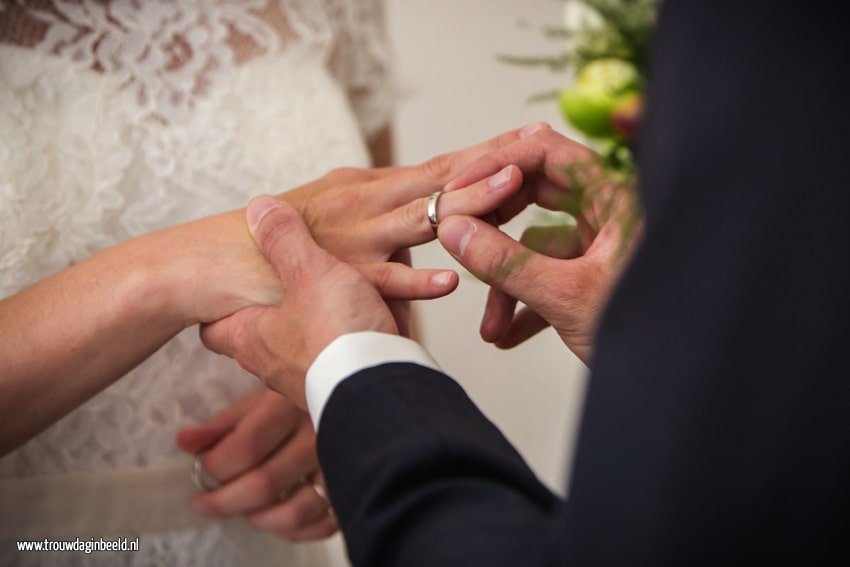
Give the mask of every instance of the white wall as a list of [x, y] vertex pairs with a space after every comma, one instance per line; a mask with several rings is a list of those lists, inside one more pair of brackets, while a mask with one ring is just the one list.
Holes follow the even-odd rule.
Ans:
[[[541, 118], [560, 128], [563, 124], [554, 103], [530, 105], [525, 102], [527, 95], [556, 88], [561, 79], [547, 71], [508, 67], [495, 61], [496, 53], [539, 54], [556, 52], [559, 44], [545, 38], [539, 28], [544, 25], [557, 26], [562, 20], [563, 2], [556, 0], [387, 0], [390, 32], [395, 44], [400, 78], [406, 92], [395, 123], [399, 163], [416, 163], [442, 152], [474, 143]], [[584, 368], [551, 330], [512, 351], [502, 352], [480, 340], [478, 328], [487, 288], [467, 274], [461, 281], [460, 289], [448, 298], [419, 306], [426, 346], [449, 373], [460, 381], [486, 414], [499, 425], [545, 482], [558, 489], [563, 485], [564, 467], [571, 453], [574, 430], [584, 391]], [[414, 263], [419, 266], [459, 267], [436, 243], [414, 252]], [[507, 231], [517, 237], [529, 220], [511, 223]]]

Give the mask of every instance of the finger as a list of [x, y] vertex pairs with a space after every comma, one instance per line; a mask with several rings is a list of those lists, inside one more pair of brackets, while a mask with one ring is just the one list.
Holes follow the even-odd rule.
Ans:
[[[532, 250], [553, 258], [567, 259], [578, 257], [582, 252], [582, 244], [579, 238], [577, 225], [558, 225], [556, 226], [535, 226], [527, 228], [521, 237], [520, 242], [528, 248]], [[510, 330], [515, 318], [516, 299], [495, 288], [490, 288], [480, 331], [483, 340], [498, 344]]]
[[327, 538], [334, 534], [338, 529], [338, 523], [336, 518], [332, 513], [328, 512], [321, 520], [299, 531], [279, 533], [280, 536], [292, 542], [301, 542], [310, 541]]
[[202, 460], [202, 464], [207, 473], [220, 483], [225, 483], [242, 473], [256, 467], [262, 463], [292, 436], [296, 433], [299, 424], [304, 418], [304, 414], [289, 402], [273, 392], [262, 392], [266, 396], [278, 396], [279, 399], [269, 398], [269, 402], [254, 407], [231, 432], [205, 454]]
[[[522, 175], [517, 167], [509, 165], [494, 175], [463, 190], [442, 194], [437, 202], [437, 220], [454, 215], [482, 216], [498, 208], [518, 193], [522, 183]], [[422, 197], [371, 221], [374, 228], [374, 237], [385, 246], [392, 249], [405, 248], [434, 240], [434, 233], [427, 215], [429, 197]]]
[[415, 269], [400, 263], [390, 262], [375, 264], [361, 264], [356, 267], [379, 292], [385, 299], [407, 300], [432, 299], [445, 296], [455, 290], [459, 282], [458, 274], [450, 270], [428, 269]]
[[[393, 173], [400, 174], [392, 176], [392, 191], [384, 191], [393, 200], [394, 206], [401, 206], [416, 198], [425, 197], [436, 191], [442, 190], [449, 181], [462, 173], [483, 157], [508, 146], [521, 139], [523, 130], [530, 127], [549, 127], [547, 123], [537, 122], [521, 129], [515, 129], [478, 144], [459, 150], [439, 155], [416, 166], [398, 169]], [[494, 170], [490, 175], [494, 174], [499, 170]], [[481, 176], [477, 181], [487, 176]]]
[[489, 291], [480, 329], [480, 334], [483, 340], [487, 342], [493, 343], [497, 341], [507, 332], [514, 317], [517, 300], [511, 296], [496, 288], [491, 287]]
[[[626, 243], [624, 240], [627, 234], [627, 228], [624, 226], [625, 218], [615, 215], [605, 223], [586, 252], [589, 258], [607, 259], [621, 259], [630, 249], [631, 242]], [[634, 228], [639, 231], [641, 227], [638, 226]]]
[[[238, 332], [251, 327], [262, 312], [262, 308], [251, 307], [239, 311], [224, 319], [208, 324], [201, 325], [199, 331], [201, 340], [205, 347], [215, 353], [234, 358], [238, 351], [234, 341]], [[252, 372], [251, 357], [247, 356], [240, 363], [247, 371]]]
[[519, 311], [510, 325], [507, 331], [495, 344], [499, 349], [510, 349], [533, 337], [541, 331], [549, 327], [549, 323], [534, 311], [526, 307]]
[[456, 191], [491, 175], [510, 164], [518, 166], [524, 174], [524, 185], [519, 194], [524, 198], [511, 200], [499, 211], [502, 223], [507, 222], [531, 203], [535, 203], [547, 209], [565, 211], [575, 215], [580, 212], [583, 192], [581, 188], [593, 186], [605, 178], [593, 151], [559, 134], [550, 128], [542, 128], [528, 137], [484, 156], [444, 188], [448, 192]]
[[[484, 154], [445, 186], [445, 191], [453, 191], [471, 184], [491, 175], [510, 164], [517, 164], [526, 174], [535, 171], [539, 171], [547, 167], [547, 158], [554, 149], [561, 146], [572, 145], [582, 148], [580, 145], [559, 134], [544, 123], [530, 125], [518, 134], [515, 141]], [[585, 147], [581, 155], [592, 155]], [[563, 161], [560, 166], [566, 165], [567, 161]]]
[[317, 245], [304, 221], [295, 209], [289, 204], [270, 196], [262, 196], [251, 200], [248, 205], [246, 212], [249, 228], [254, 239], [262, 253], [277, 270], [285, 289], [298, 273], [332, 262], [332, 257]]
[[178, 432], [176, 440], [179, 449], [191, 455], [194, 455], [217, 442], [232, 429], [228, 426], [191, 426], [185, 428]]
[[[411, 337], [410, 331], [411, 327], [411, 305], [410, 301], [404, 300], [388, 300], [387, 305], [391, 312], [396, 323], [400, 335], [407, 338]], [[402, 249], [393, 254], [390, 258], [390, 262], [397, 262], [412, 268], [412, 257], [410, 249]]]
[[555, 226], [534, 226], [526, 228], [520, 239], [521, 243], [530, 249], [553, 258], [566, 259], [576, 258], [582, 254], [582, 244], [577, 225], [559, 225]]
[[241, 400], [203, 423], [182, 429], [177, 436], [177, 445], [183, 451], [191, 454], [195, 454], [217, 442], [234, 428], [234, 427], [256, 402], [256, 397], [262, 393], [258, 392]]
[[284, 500], [260, 511], [249, 514], [246, 518], [252, 527], [261, 531], [293, 533], [300, 531], [323, 519], [328, 514], [329, 502], [317, 493], [313, 486], [308, 484], [303, 484]]
[[495, 228], [480, 220], [469, 217], [455, 216], [447, 219], [440, 225], [439, 238], [443, 246], [453, 257], [478, 278], [539, 311], [538, 307], [547, 299], [544, 287], [548, 285], [559, 270], [558, 260], [552, 259], [532, 251]]
[[198, 514], [218, 517], [252, 513], [268, 506], [294, 491], [305, 477], [318, 467], [318, 463], [314, 448], [314, 436], [297, 436], [284, 446], [259, 467], [252, 469], [211, 492], [197, 494], [192, 504]]

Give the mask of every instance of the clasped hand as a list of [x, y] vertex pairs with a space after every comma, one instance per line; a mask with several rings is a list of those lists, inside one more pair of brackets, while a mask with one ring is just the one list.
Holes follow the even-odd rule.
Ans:
[[[577, 214], [577, 226], [554, 229], [530, 228], [519, 244], [494, 227], [511, 219], [532, 202], [556, 210], [571, 191], [564, 166], [591, 156], [585, 148], [561, 136], [543, 124], [535, 124], [461, 152], [447, 154], [418, 167], [375, 170], [338, 170], [281, 198], [261, 197], [250, 202], [247, 211], [249, 230], [260, 251], [273, 267], [282, 292], [277, 305], [248, 307], [202, 329], [202, 340], [212, 350], [233, 357], [268, 386], [305, 410], [305, 374], [312, 361], [334, 338], [353, 332], [405, 333], [406, 317], [389, 298], [431, 298], [451, 292], [458, 283], [454, 272], [419, 270], [386, 260], [399, 258], [403, 249], [435, 238], [425, 213], [428, 194], [446, 188], [438, 208], [440, 242], [462, 265], [491, 286], [481, 329], [482, 338], [506, 349], [514, 346], [551, 324], [568, 347], [587, 361], [595, 322], [625, 256], [621, 228], [616, 219], [598, 218], [593, 202]], [[217, 515], [244, 514], [254, 526], [297, 541], [331, 534], [337, 526], [323, 499], [302, 480], [319, 476], [311, 425], [305, 415], [268, 391], [227, 411], [199, 429], [184, 431], [179, 442], [190, 453], [214, 443], [203, 464], [224, 485], [212, 493], [199, 495], [195, 505], [201, 513]], [[518, 300], [527, 306], [514, 313]]]
[[[522, 246], [490, 225], [508, 221], [532, 202], [557, 210], [564, 194], [571, 191], [564, 166], [591, 156], [589, 151], [540, 123], [455, 154], [448, 154], [425, 166], [367, 172], [339, 172], [335, 175], [369, 176], [365, 183], [348, 188], [344, 199], [335, 191], [308, 192], [287, 203], [268, 197], [257, 198], [247, 207], [248, 224], [258, 247], [276, 270], [284, 292], [278, 306], [247, 308], [202, 330], [203, 341], [212, 350], [232, 357], [269, 386], [305, 409], [304, 376], [313, 359], [334, 339], [349, 332], [372, 331], [395, 334], [401, 331], [385, 297], [414, 298], [436, 297], [452, 290], [457, 285], [456, 274], [440, 293], [434, 277], [426, 283], [418, 271], [373, 266], [405, 248], [434, 238], [425, 213], [427, 194], [445, 187], [439, 210], [441, 243], [466, 268], [493, 287], [482, 324], [482, 337], [505, 347], [516, 345], [547, 325], [553, 325], [565, 343], [582, 359], [587, 360], [597, 317], [622, 262], [622, 234], [617, 219], [591, 219], [592, 205], [578, 216], [578, 237], [549, 256]], [[322, 219], [342, 216], [341, 211], [364, 219], [353, 233]], [[373, 265], [368, 270], [358, 269], [340, 259]], [[513, 313], [518, 300], [527, 305], [521, 312]], [[392, 209], [386, 214], [374, 214], [382, 207]]]

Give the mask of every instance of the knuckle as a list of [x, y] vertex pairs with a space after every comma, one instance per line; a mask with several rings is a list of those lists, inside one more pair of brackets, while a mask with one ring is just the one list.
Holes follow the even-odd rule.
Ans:
[[287, 237], [292, 231], [296, 213], [290, 207], [277, 207], [268, 213], [262, 220], [257, 230], [257, 242], [260, 248], [267, 253], [272, 253], [285, 241]]
[[426, 211], [428, 198], [418, 198], [404, 206], [402, 210], [401, 219], [404, 230], [417, 231], [423, 229], [424, 225], [427, 221], [427, 216]]
[[240, 441], [238, 447], [235, 460], [237, 463], [243, 466], [247, 466], [259, 462], [263, 456], [261, 448], [258, 441], [254, 435], [245, 435]]
[[257, 469], [252, 475], [252, 487], [258, 497], [265, 501], [271, 501], [277, 498], [280, 492], [273, 474], [269, 471], [265, 469]]
[[392, 265], [388, 263], [377, 265], [371, 269], [371, 274], [370, 278], [374, 286], [381, 290], [385, 290], [391, 283], [393, 275]]
[[450, 177], [454, 162], [452, 154], [440, 154], [425, 162], [422, 166], [425, 174], [429, 177], [438, 180], [445, 181]]
[[570, 314], [573, 318], [581, 316], [595, 311], [598, 297], [598, 291], [593, 284], [594, 280], [590, 272], [571, 270], [557, 270], [551, 277], [543, 282], [544, 294], [555, 311]]
[[485, 257], [481, 267], [483, 274], [488, 279], [485, 281], [501, 282], [505, 282], [516, 275], [518, 260], [509, 248], [505, 247], [492, 247]]
[[230, 334], [230, 341], [231, 349], [237, 361], [241, 362], [242, 358], [244, 358], [248, 343], [248, 333], [244, 325], [239, 324], [234, 326]]

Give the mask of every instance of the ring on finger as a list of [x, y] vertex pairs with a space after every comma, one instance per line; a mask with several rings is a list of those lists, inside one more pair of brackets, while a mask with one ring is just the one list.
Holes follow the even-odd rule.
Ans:
[[426, 215], [432, 229], [435, 235], [437, 234], [439, 223], [437, 215], [437, 208], [439, 200], [443, 192], [441, 190], [430, 195], [427, 202]]
[[193, 465], [191, 471], [191, 478], [194, 484], [200, 489], [206, 492], [210, 492], [218, 488], [219, 484], [204, 468], [202, 463], [202, 459], [206, 453], [206, 451], [201, 451], [194, 456]]

